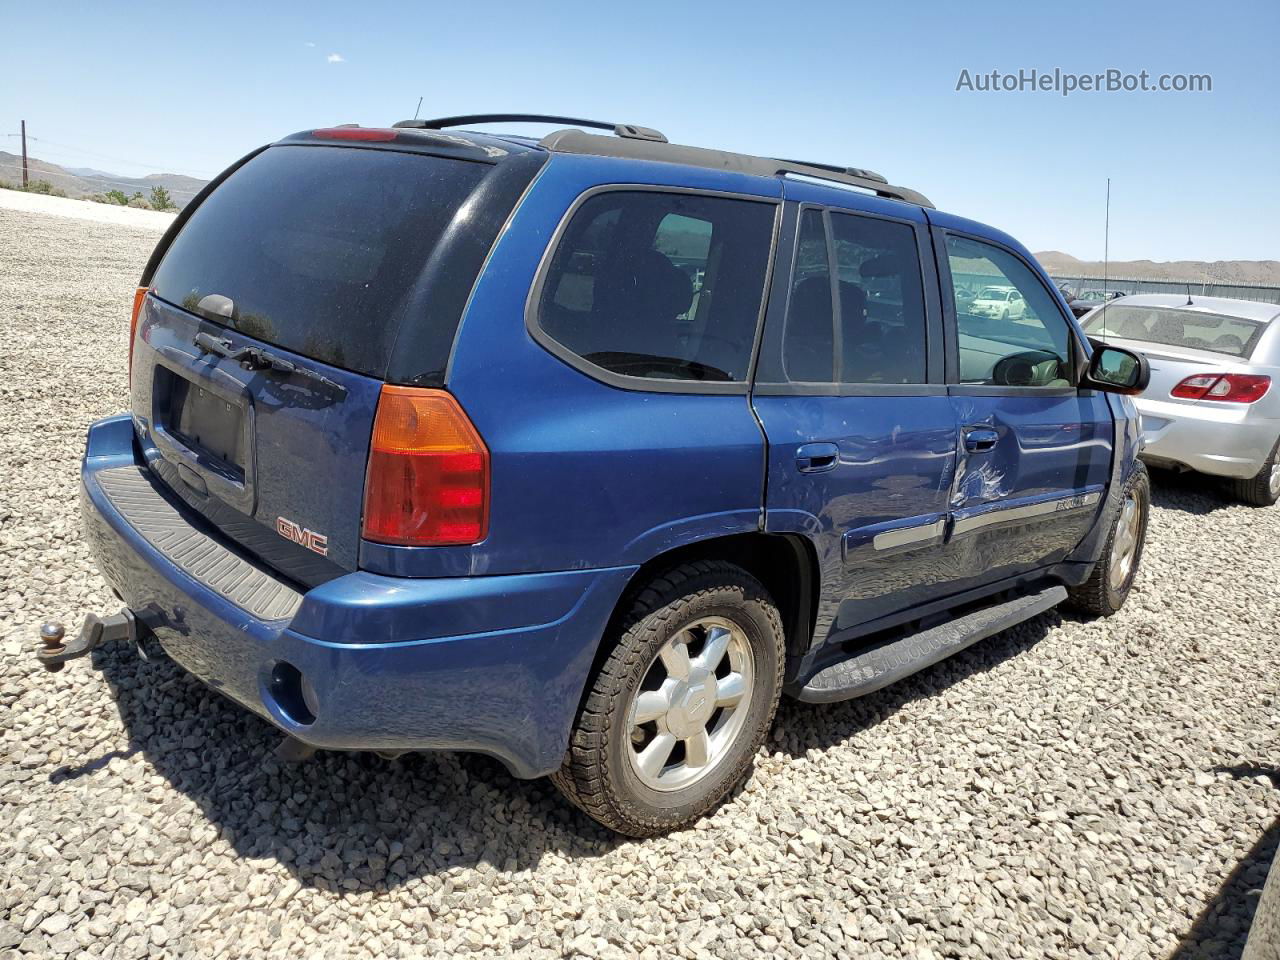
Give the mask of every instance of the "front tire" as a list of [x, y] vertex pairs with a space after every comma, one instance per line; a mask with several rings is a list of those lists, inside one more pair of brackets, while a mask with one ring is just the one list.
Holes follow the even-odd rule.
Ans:
[[1069, 590], [1069, 604], [1082, 612], [1096, 616], [1110, 616], [1121, 608], [1130, 592], [1142, 557], [1151, 504], [1150, 481], [1145, 465], [1138, 461], [1127, 482], [1122, 495], [1120, 509], [1111, 527], [1103, 550], [1086, 582]]
[[781, 690], [785, 642], [778, 610], [766, 589], [746, 571], [730, 563], [704, 561], [682, 565], [653, 580], [638, 594], [615, 636], [604, 640], [613, 647], [594, 675], [572, 730], [564, 764], [550, 779], [573, 803], [606, 827], [630, 836], [650, 836], [687, 826], [715, 808], [746, 777], [754, 756], [770, 728]]
[[1246, 503], [1256, 506], [1270, 506], [1280, 500], [1280, 442], [1279, 440], [1260, 470], [1253, 478], [1233, 481], [1234, 492], [1237, 498]]

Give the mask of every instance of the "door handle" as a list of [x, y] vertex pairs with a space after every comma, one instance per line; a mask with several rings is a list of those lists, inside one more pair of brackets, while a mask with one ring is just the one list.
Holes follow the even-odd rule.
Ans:
[[964, 428], [964, 442], [966, 450], [973, 452], [985, 452], [994, 448], [1000, 436], [994, 429], [984, 426], [969, 426]]
[[797, 468], [800, 472], [809, 473], [817, 473], [829, 471], [835, 467], [838, 461], [838, 446], [832, 442], [815, 442], [799, 446], [796, 451], [795, 460]]

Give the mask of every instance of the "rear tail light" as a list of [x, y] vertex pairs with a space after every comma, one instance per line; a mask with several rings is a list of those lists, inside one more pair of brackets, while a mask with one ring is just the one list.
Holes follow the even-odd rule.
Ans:
[[1203, 374], [1187, 377], [1172, 390], [1171, 397], [1194, 400], [1208, 400], [1248, 404], [1261, 399], [1269, 390], [1271, 379], [1268, 375], [1226, 374]]
[[489, 452], [484, 442], [454, 397], [446, 391], [383, 385], [373, 427], [365, 494], [363, 538], [381, 543], [424, 546], [472, 544], [487, 536], [489, 505]]
[[133, 349], [140, 312], [149, 288], [140, 285], [135, 291], [129, 328], [128, 355], [128, 370], [131, 383]]

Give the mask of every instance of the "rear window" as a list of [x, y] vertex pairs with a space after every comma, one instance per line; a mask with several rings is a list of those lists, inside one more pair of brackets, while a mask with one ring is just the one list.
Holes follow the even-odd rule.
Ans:
[[741, 382], [747, 378], [771, 250], [776, 204], [692, 194], [623, 190], [600, 193], [583, 202], [567, 225], [542, 286], [536, 321], [544, 334], [573, 355], [611, 373], [654, 380]]
[[1235, 357], [1248, 357], [1265, 325], [1251, 320], [1196, 311], [1122, 304], [1108, 304], [1092, 314], [1085, 323], [1086, 333], [1100, 337], [1111, 336], [1148, 343], [1214, 352]]
[[[198, 207], [162, 259], [152, 281], [158, 297], [251, 336], [323, 362], [373, 376], [382, 376], [406, 300], [443, 230], [491, 166], [393, 151], [321, 146], [280, 146], [267, 149], [235, 172]], [[213, 293], [235, 303], [230, 321], [198, 309], [200, 301]]]

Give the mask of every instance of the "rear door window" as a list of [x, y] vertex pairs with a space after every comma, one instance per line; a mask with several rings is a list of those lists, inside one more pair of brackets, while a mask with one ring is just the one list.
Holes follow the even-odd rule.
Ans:
[[759, 380], [764, 383], [875, 385], [910, 385], [927, 383], [927, 323], [920, 258], [914, 229], [908, 224], [879, 218], [806, 208], [800, 214], [798, 241], [781, 340], [781, 371], [768, 348], [763, 355]]
[[618, 375], [658, 380], [740, 383], [747, 379], [771, 250], [776, 205], [768, 202], [656, 191], [619, 190], [595, 194], [582, 203], [567, 224], [543, 281], [537, 305], [536, 326], [557, 353]]
[[823, 214], [817, 209], [809, 208], [802, 212], [797, 250], [783, 332], [782, 360], [786, 379], [795, 382], [834, 382], [835, 358], [834, 311], [831, 284], [830, 260]]
[[840, 307], [840, 382], [848, 384], [920, 384], [926, 382], [926, 319], [921, 268], [914, 229], [906, 224], [870, 217], [832, 213], [831, 220], [835, 247]]
[[[158, 297], [251, 336], [319, 361], [374, 376], [383, 376], [406, 301], [440, 236], [491, 165], [393, 151], [323, 146], [276, 146], [247, 161], [200, 204], [164, 256], [152, 280]], [[229, 298], [235, 306], [231, 319], [211, 315], [199, 305], [209, 294]]]

